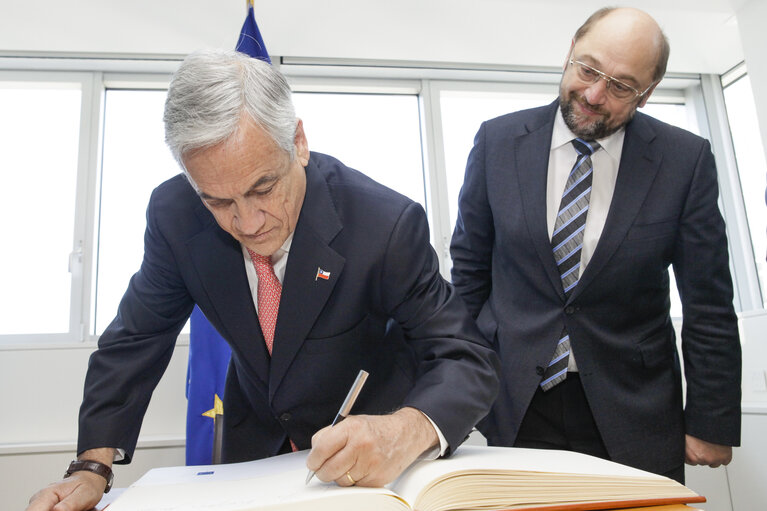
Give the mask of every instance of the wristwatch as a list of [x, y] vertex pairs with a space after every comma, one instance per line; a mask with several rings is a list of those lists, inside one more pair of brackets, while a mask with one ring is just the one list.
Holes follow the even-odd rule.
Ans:
[[89, 471], [98, 474], [106, 479], [107, 483], [104, 493], [107, 493], [111, 490], [114, 478], [111, 468], [105, 464], [96, 461], [88, 460], [73, 460], [70, 464], [64, 475], [64, 479], [70, 476], [75, 472], [80, 471]]

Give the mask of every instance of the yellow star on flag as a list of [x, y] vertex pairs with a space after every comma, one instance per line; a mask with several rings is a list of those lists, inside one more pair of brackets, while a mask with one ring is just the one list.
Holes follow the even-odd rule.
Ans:
[[217, 394], [214, 394], [214, 407], [211, 409], [201, 414], [202, 415], [211, 418], [215, 420], [216, 415], [223, 415], [223, 403]]

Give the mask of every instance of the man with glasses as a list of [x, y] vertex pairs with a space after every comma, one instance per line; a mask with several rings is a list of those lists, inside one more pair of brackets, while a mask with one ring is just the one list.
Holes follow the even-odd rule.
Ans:
[[[665, 72], [670, 47], [657, 23], [642, 10], [609, 7], [595, 12], [575, 34], [565, 62], [558, 100], [545, 107], [512, 113], [483, 123], [469, 157], [451, 249], [453, 280], [482, 330], [501, 356], [503, 385], [491, 414], [479, 425], [490, 444], [575, 450], [610, 459], [684, 481], [684, 463], [718, 466], [729, 462], [740, 435], [740, 390], [741, 358], [724, 223], [717, 206], [718, 187], [714, 161], [708, 141], [637, 112], [645, 104]], [[669, 308], [669, 264], [673, 266], [683, 305], [682, 347], [687, 401], [683, 404], [681, 370]]]

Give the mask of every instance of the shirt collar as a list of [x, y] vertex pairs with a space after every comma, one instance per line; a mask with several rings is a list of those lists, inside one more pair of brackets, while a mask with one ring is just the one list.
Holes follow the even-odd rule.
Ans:
[[295, 230], [289, 234], [289, 235], [281, 247], [274, 252], [270, 257], [272, 265], [276, 265], [282, 258], [287, 256], [289, 252], [291, 247], [294, 234]]

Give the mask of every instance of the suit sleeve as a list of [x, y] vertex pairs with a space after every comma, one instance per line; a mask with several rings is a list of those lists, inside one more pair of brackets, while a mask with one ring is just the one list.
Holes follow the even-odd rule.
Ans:
[[685, 412], [686, 430], [688, 434], [713, 443], [736, 446], [740, 444], [741, 396], [741, 350], [736, 317], [733, 307], [733, 291], [728, 258], [728, 247], [724, 222], [717, 205], [718, 189], [715, 162], [707, 140], [702, 145], [691, 185], [682, 215], [673, 264], [683, 308], [682, 347], [687, 388]]
[[382, 276], [382, 302], [392, 317], [402, 328], [418, 359], [415, 384], [402, 405], [419, 409], [435, 422], [449, 443], [448, 454], [464, 441], [474, 425], [487, 414], [498, 390], [498, 359], [478, 330], [454, 288], [440, 276], [436, 254], [429, 243], [428, 226], [424, 211], [419, 205], [411, 203], [402, 213], [393, 230], [387, 247]]
[[486, 125], [482, 124], [475, 138], [474, 145], [469, 155], [463, 185], [459, 195], [457, 220], [452, 239], [450, 249], [453, 265], [451, 270], [453, 283], [465, 302], [472, 316], [476, 319], [490, 294], [492, 274], [492, 252], [495, 233], [492, 212], [489, 206], [485, 172], [485, 162], [486, 152], [485, 147]]
[[116, 317], [99, 338], [98, 348], [90, 357], [79, 421], [78, 453], [88, 449], [104, 447], [125, 449], [124, 463], [129, 463], [133, 455], [141, 424], [152, 394], [170, 360], [177, 336], [191, 313], [193, 304], [175, 265], [175, 258], [159, 227], [154, 210], [156, 203], [154, 196], [148, 208], [144, 258], [140, 269], [132, 278], [119, 306]]

